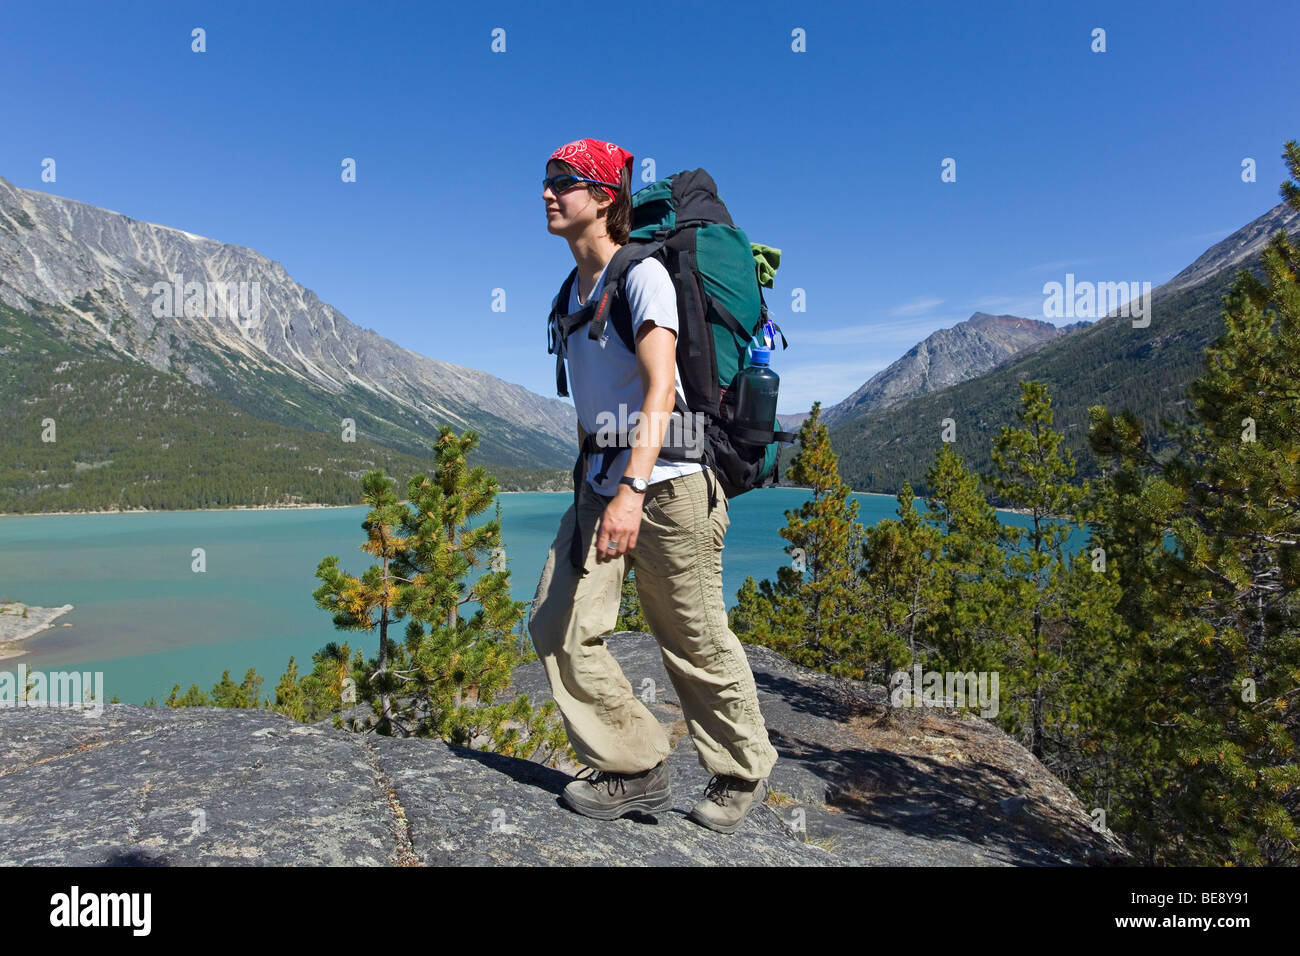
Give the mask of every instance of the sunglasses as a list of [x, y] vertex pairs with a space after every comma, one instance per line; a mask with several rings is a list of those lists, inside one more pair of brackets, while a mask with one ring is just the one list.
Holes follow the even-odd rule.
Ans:
[[591, 179], [587, 179], [568, 174], [562, 174], [542, 179], [543, 190], [550, 188], [555, 195], [565, 192], [581, 183], [590, 183], [618, 190], [622, 184], [607, 183]]

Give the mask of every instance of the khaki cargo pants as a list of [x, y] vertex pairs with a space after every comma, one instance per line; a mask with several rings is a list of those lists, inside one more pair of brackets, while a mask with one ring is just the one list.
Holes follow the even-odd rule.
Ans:
[[[530, 611], [529, 628], [535, 649], [544, 665], [571, 744], [583, 765], [612, 772], [635, 773], [651, 768], [670, 754], [669, 742], [660, 724], [639, 698], [600, 636], [615, 629], [626, 562], [631, 560], [643, 614], [657, 641], [703, 767], [712, 772], [753, 780], [766, 779], [777, 758], [759, 709], [754, 679], [741, 642], [729, 628], [722, 591], [721, 552], [729, 521], [727, 497], [710, 472], [699, 471], [649, 485], [635, 549], [612, 561], [597, 563], [595, 528], [608, 500], [582, 481], [578, 502], [567, 510], [551, 548]], [[575, 520], [581, 529], [587, 575], [574, 568], [568, 553]], [[709, 513], [709, 489], [716, 488], [717, 504]]]

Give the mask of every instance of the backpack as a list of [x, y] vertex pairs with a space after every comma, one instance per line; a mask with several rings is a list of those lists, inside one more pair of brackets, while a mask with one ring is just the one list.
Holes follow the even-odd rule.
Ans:
[[[627, 270], [647, 257], [658, 258], [666, 268], [676, 290], [679, 327], [676, 342], [676, 360], [686, 404], [676, 394], [673, 418], [693, 414], [690, 421], [703, 424], [703, 441], [687, 441], [690, 429], [670, 425], [659, 457], [669, 460], [700, 460], [711, 469], [729, 498], [778, 480], [778, 444], [796, 441], [796, 434], [782, 431], [775, 417], [770, 430], [741, 429], [734, 421], [735, 393], [729, 386], [744, 367], [751, 340], [763, 332], [780, 334], [783, 348], [789, 348], [783, 333], [769, 317], [759, 278], [759, 251], [777, 252], [751, 244], [743, 231], [734, 225], [711, 176], [703, 169], [683, 171], [642, 188], [632, 195], [632, 221], [628, 243], [619, 249], [606, 267], [602, 296], [573, 313], [565, 314], [577, 272], [576, 266], [563, 283], [548, 321], [548, 352], [556, 355], [557, 395], [568, 396], [561, 343], [585, 324], [590, 338], [600, 339], [609, 321], [630, 352], [636, 351], [625, 287]], [[581, 478], [583, 456], [602, 448], [601, 481], [613, 456], [629, 445], [625, 433], [599, 442], [589, 434], [575, 468], [575, 490]], [[766, 285], [771, 286], [774, 262], [768, 259]]]

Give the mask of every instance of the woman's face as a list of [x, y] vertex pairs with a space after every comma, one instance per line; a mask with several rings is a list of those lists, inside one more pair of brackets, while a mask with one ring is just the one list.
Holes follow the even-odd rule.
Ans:
[[[598, 202], [590, 193], [586, 183], [579, 183], [557, 196], [549, 186], [543, 192], [548, 231], [554, 234], [572, 238], [580, 235], [598, 218], [597, 214], [600, 209], [613, 203], [606, 194], [604, 202]], [[546, 177], [552, 177], [565, 172], [556, 161], [552, 160], [546, 165]]]

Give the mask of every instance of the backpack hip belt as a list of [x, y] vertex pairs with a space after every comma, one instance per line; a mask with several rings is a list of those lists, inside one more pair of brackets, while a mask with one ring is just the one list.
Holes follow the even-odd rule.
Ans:
[[[569, 554], [570, 562], [583, 576], [588, 573], [585, 562], [586, 549], [582, 541], [581, 530], [577, 509], [582, 485], [585, 481], [587, 456], [600, 452], [601, 458], [597, 480], [603, 483], [606, 478], [610, 462], [622, 449], [630, 447], [626, 433], [618, 435], [619, 444], [598, 443], [599, 439], [596, 434], [588, 434], [584, 440], [573, 471], [574, 491], [574, 530], [570, 540]], [[710, 515], [716, 506], [716, 482], [707, 463], [702, 462], [706, 480], [709, 488], [708, 511]], [[660, 457], [672, 460], [689, 460], [690, 456], [683, 454], [679, 456], [676, 448], [669, 448], [669, 454], [665, 455], [661, 449]]]

